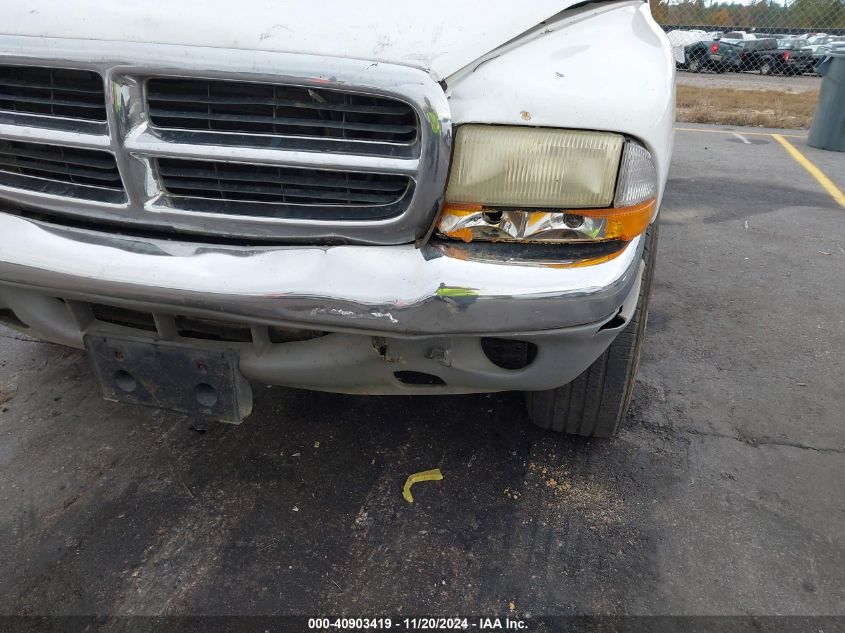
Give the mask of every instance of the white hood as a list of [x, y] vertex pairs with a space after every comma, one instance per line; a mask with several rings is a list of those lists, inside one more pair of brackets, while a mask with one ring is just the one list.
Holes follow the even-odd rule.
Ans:
[[579, 0], [512, 0], [508, 2], [488, 2], [461, 0], [198, 0], [0, 0], [0, 33], [13, 35], [173, 44], [327, 55], [409, 65], [429, 71], [437, 79], [442, 79], [571, 5]]

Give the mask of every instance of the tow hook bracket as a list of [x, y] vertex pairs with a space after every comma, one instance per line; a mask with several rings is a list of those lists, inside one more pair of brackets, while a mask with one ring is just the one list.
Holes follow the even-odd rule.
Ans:
[[252, 406], [252, 392], [249, 384], [239, 371], [237, 354], [234, 350], [204, 349], [185, 344], [88, 334], [84, 340], [106, 400], [161, 408], [229, 423], [239, 423], [250, 413]]

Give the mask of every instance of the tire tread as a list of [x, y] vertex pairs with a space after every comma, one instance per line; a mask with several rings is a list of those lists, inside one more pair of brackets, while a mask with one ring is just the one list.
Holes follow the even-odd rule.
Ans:
[[658, 226], [656, 222], [647, 230], [643, 252], [645, 268], [636, 310], [630, 322], [595, 362], [570, 383], [557, 388], [544, 391], [525, 393], [529, 416], [536, 426], [552, 431], [589, 437], [612, 437], [616, 432], [628, 408], [632, 396], [646, 324], [650, 290], [653, 277], [657, 242]]

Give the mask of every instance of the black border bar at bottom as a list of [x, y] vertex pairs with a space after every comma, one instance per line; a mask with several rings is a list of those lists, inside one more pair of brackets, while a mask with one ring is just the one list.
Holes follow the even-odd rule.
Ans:
[[[522, 617], [516, 614], [442, 617], [410, 616], [202, 616], [0, 616], [0, 632], [5, 633], [294, 633], [344, 631], [396, 631], [461, 632], [506, 631], [574, 633], [845, 633], [845, 615], [837, 616], [544, 616]], [[362, 620], [362, 626], [355, 625], [357, 620]]]

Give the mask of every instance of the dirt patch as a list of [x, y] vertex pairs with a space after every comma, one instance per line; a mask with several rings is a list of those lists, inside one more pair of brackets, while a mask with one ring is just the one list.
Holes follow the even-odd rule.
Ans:
[[0, 382], [0, 405], [3, 405], [11, 401], [15, 396], [17, 389], [17, 385], [10, 381]]
[[677, 85], [677, 120], [682, 122], [709, 123], [729, 125], [803, 129], [809, 127], [818, 101], [819, 91], [787, 92], [780, 90], [728, 89], [683, 85]]

